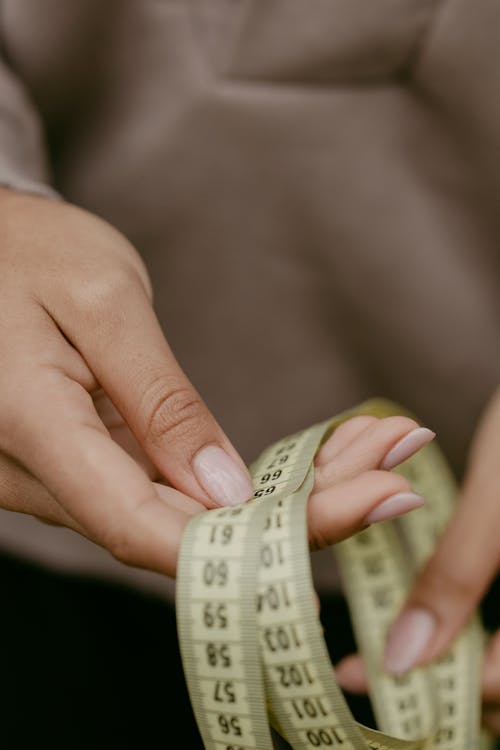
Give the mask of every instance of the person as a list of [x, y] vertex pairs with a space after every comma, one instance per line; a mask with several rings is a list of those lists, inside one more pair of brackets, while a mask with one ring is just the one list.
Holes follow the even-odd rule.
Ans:
[[[298, 0], [228, 4], [222, 0], [79, 2], [56, 0], [1, 0], [0, 131], [1, 455], [3, 582], [13, 620], [3, 624], [3, 638], [27, 650], [23, 669], [9, 668], [7, 745], [22, 747], [31, 728], [54, 733], [49, 707], [57, 694], [61, 739], [77, 725], [82, 746], [98, 733], [126, 746], [142, 740], [163, 711], [150, 690], [128, 701], [120, 687], [153, 683], [154, 662], [180, 679], [169, 653], [159, 648], [167, 595], [173, 595], [178, 544], [190, 514], [218, 504], [246, 501], [252, 490], [246, 465], [270, 442], [376, 394], [388, 396], [410, 408], [438, 438], [458, 477], [462, 480], [469, 443], [478, 428], [459, 512], [401, 620], [416, 659], [429, 659], [445, 647], [491, 582], [497, 562], [492, 547], [498, 374], [498, 108], [494, 75], [499, 11], [483, 0], [472, 9], [463, 1], [441, 9], [412, 2], [317, 3], [306, 11]], [[311, 500], [313, 541], [333, 541], [342, 529], [354, 530], [383, 499], [403, 491], [407, 509], [409, 486], [371, 487], [352, 517], [341, 519], [338, 508], [358, 494], [334, 482], [339, 457], [332, 453], [327, 494]], [[380, 469], [385, 455], [421, 425], [389, 421], [375, 427], [395, 431], [371, 445], [371, 464], [357, 464], [358, 482]], [[41, 675], [36, 723], [23, 723], [16, 698], [35, 675]], [[485, 719], [491, 726], [500, 704], [500, 687], [485, 672]], [[313, 558], [320, 597], [332, 590], [322, 553]], [[432, 586], [441, 580], [458, 582], [455, 607]], [[401, 669], [400, 636], [395, 625], [388, 667]], [[465, 554], [450, 572], [450, 551], [458, 541], [472, 551], [471, 563]], [[109, 654], [109, 680], [96, 685], [104, 653]], [[345, 682], [361, 680], [352, 662], [344, 667]], [[132, 664], [129, 643], [149, 649]], [[78, 680], [67, 671], [67, 649], [78, 666]], [[41, 619], [43, 638], [25, 625]], [[351, 446], [357, 455], [366, 436], [358, 435]], [[174, 701], [171, 716], [189, 716]], [[382, 468], [382, 483], [396, 481]], [[50, 609], [39, 606], [49, 590]], [[486, 660], [496, 676], [495, 657]]]

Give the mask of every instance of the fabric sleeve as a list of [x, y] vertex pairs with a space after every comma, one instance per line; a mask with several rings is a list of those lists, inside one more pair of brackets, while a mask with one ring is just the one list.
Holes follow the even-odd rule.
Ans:
[[10, 68], [0, 47], [0, 185], [20, 191], [56, 199], [61, 197], [50, 183], [49, 161], [45, 145], [41, 118], [23, 83]]

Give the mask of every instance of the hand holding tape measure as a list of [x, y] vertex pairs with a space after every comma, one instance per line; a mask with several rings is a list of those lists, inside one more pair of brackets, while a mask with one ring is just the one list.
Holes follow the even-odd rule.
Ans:
[[[328, 436], [353, 416], [387, 417], [406, 413], [400, 406], [376, 398], [327, 421], [286, 438], [265, 450], [250, 468], [255, 488], [254, 499], [242, 506], [212, 510], [193, 516], [184, 533], [177, 573], [177, 615], [180, 646], [191, 701], [206, 750], [269, 750], [274, 746], [269, 726], [273, 726], [295, 750], [338, 746], [342, 748], [472, 750], [490, 741], [480, 729], [480, 673], [485, 637], [477, 615], [472, 616], [450, 649], [433, 664], [393, 677], [383, 671], [382, 662], [386, 633], [404, 600], [417, 570], [427, 561], [451, 514], [457, 486], [437, 444], [430, 444], [399, 466], [391, 477], [428, 499], [427, 505], [399, 520], [399, 533], [392, 522], [374, 524], [331, 547], [338, 561], [358, 643], [366, 667], [371, 699], [379, 731], [359, 725], [352, 716], [335, 679], [316, 610], [309, 561], [307, 518], [313, 516], [307, 502], [315, 481], [313, 460]], [[367, 513], [366, 523], [380, 519], [374, 514]], [[343, 537], [356, 530], [343, 528]], [[360, 506], [365, 501], [360, 484]], [[308, 533], [320, 534], [320, 525]], [[336, 461], [332, 461], [329, 471], [335, 471]]]

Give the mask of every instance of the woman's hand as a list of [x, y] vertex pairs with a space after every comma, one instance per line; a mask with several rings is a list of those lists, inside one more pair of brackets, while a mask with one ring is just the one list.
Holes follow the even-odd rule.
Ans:
[[[207, 508], [243, 502], [254, 492], [247, 469], [175, 360], [153, 312], [149, 280], [138, 255], [123, 236], [101, 220], [70, 205], [0, 190], [0, 504], [5, 509], [32, 514], [48, 522], [67, 526], [99, 544], [124, 563], [175, 575], [177, 555], [184, 528], [191, 515]], [[380, 518], [402, 513], [422, 503], [403, 478], [380, 469], [388, 453], [391, 465], [407, 456], [434, 436], [404, 417], [381, 420], [360, 416], [339, 428], [317, 456], [316, 485], [309, 501], [309, 527], [313, 546], [329, 544]], [[403, 438], [402, 444], [391, 453], [391, 448]]]
[[[97, 217], [70, 205], [0, 189], [0, 501], [3, 508], [29, 513], [53, 523], [66, 525], [89, 537], [126, 562], [171, 573], [176, 568], [176, 542], [189, 510], [243, 502], [252, 495], [252, 484], [245, 465], [178, 365], [163, 335], [152, 308], [150, 282], [138, 254], [121, 234]], [[156, 485], [151, 480], [162, 480], [172, 487]]]
[[[390, 629], [385, 656], [385, 667], [388, 673], [400, 674], [417, 665], [428, 663], [440, 655], [450, 644], [476, 609], [499, 567], [500, 559], [500, 462], [500, 390], [494, 394], [478, 426], [471, 448], [465, 480], [460, 495], [457, 509], [438, 545], [433, 556], [421, 573], [398, 618]], [[500, 630], [492, 638], [486, 651], [483, 672], [483, 723], [500, 735]], [[341, 662], [336, 671], [338, 679], [345, 689], [357, 692], [366, 691], [366, 679], [359, 657], [351, 656]]]
[[309, 540], [312, 548], [320, 548], [339, 542], [373, 523], [394, 518], [421, 506], [426, 500], [415, 494], [406, 478], [389, 471], [415, 453], [436, 436], [431, 430], [421, 427], [411, 419], [401, 416], [378, 419], [371, 416], [359, 416], [350, 419], [338, 427], [316, 456], [315, 463], [315, 483], [308, 504], [308, 520]]

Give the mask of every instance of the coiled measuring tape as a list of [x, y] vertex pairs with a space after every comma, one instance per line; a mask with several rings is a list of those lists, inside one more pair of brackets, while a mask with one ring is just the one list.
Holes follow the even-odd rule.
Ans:
[[476, 750], [492, 743], [480, 729], [480, 672], [485, 636], [476, 614], [445, 655], [428, 667], [416, 669], [398, 678], [384, 674], [381, 667], [386, 633], [403, 602], [415, 573], [430, 555], [452, 512], [457, 489], [451, 472], [438, 446], [432, 442], [396, 469], [410, 480], [413, 490], [429, 499], [425, 506], [394, 522], [377, 523], [331, 548], [339, 566], [358, 646], [365, 662], [370, 689], [369, 693], [378, 730], [356, 723], [337, 684], [315, 605], [306, 524], [306, 504], [313, 485], [313, 460], [320, 446], [342, 422], [353, 416], [367, 414], [379, 417], [407, 414], [398, 404], [375, 398], [328, 420], [284, 439], [266, 449], [250, 468], [255, 488], [254, 498], [243, 506], [211, 510], [193, 517], [187, 526], [182, 541], [176, 584], [177, 627], [184, 670], [194, 713], [206, 750], [273, 750], [272, 726], [296, 750], [339, 747], [345, 750]]

